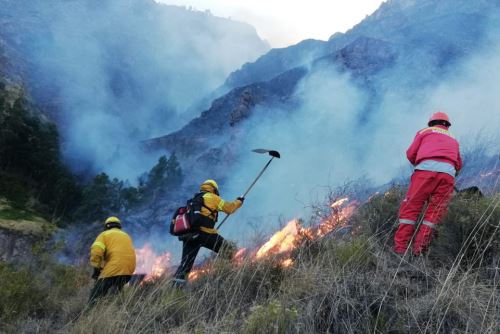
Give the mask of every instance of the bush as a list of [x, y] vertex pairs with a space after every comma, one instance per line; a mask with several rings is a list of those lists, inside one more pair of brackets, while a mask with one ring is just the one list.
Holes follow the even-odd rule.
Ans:
[[386, 191], [384, 194], [377, 194], [373, 196], [365, 203], [360, 206], [352, 219], [353, 229], [369, 237], [384, 245], [393, 238], [398, 221], [399, 206], [404, 197], [406, 190], [402, 187], [396, 186]]
[[296, 308], [290, 308], [284, 307], [278, 300], [273, 300], [264, 305], [257, 305], [252, 307], [248, 316], [245, 320], [241, 333], [248, 334], [263, 334], [267, 333], [272, 334], [276, 334], [287, 333], [291, 331], [298, 316], [298, 312]]
[[81, 287], [88, 285], [90, 280], [88, 274], [80, 268], [56, 264], [48, 264], [32, 267], [24, 265], [14, 265], [0, 262], [0, 323], [5, 324], [4, 331], [21, 332], [17, 326], [19, 322], [24, 322], [27, 318], [38, 319], [50, 318], [52, 323], [58, 319], [64, 323], [68, 320], [66, 316], [75, 316], [85, 305], [80, 298], [77, 305], [69, 306], [73, 298], [82, 292]]
[[34, 316], [38, 313], [43, 312], [44, 308], [44, 302], [48, 296], [47, 292], [43, 287], [42, 281], [38, 278], [33, 276], [31, 272], [26, 268], [16, 268], [13, 266], [0, 261], [0, 320], [7, 322], [11, 322], [16, 319], [23, 318], [30, 316]]
[[30, 196], [30, 186], [26, 182], [23, 177], [16, 175], [11, 174], [0, 170], [0, 187], [1, 191], [0, 195], [8, 199], [9, 199], [10, 205], [16, 208], [23, 208], [28, 201]]
[[500, 255], [500, 207], [497, 205], [500, 200], [500, 196], [496, 196], [489, 198], [470, 197], [465, 195], [459, 195], [454, 198], [451, 203], [449, 208], [449, 212], [438, 227], [437, 232], [437, 236], [431, 245], [430, 252], [431, 259], [441, 265], [449, 267], [457, 263], [461, 269], [469, 269], [481, 267], [493, 267], [498, 266]]
[[[396, 215], [403, 189], [398, 188], [374, 197], [362, 206], [355, 218], [353, 232], [347, 235], [331, 234], [317, 240], [305, 240], [293, 254], [293, 266], [282, 268], [279, 257], [260, 261], [243, 261], [236, 265], [229, 261], [218, 258], [209, 263], [204, 274], [189, 283], [185, 290], [172, 289], [168, 277], [140, 286], [126, 287], [122, 294], [108, 298], [91, 310], [78, 315], [84, 306], [88, 291], [88, 276], [81, 276], [64, 267], [50, 269], [55, 276], [43, 276], [56, 300], [44, 300], [44, 312], [34, 312], [41, 322], [56, 324], [50, 330], [63, 328], [65, 332], [84, 333], [101, 331], [111, 333], [135, 332], [148, 333], [164, 332], [175, 333], [292, 333], [296, 332], [327, 333], [496, 333], [500, 325], [498, 314], [500, 308], [499, 273], [497, 261], [498, 224], [500, 217], [498, 211], [498, 197], [475, 199], [456, 197], [451, 204], [449, 213], [440, 227], [440, 234], [433, 242], [429, 257], [396, 259], [406, 267], [394, 266], [394, 258], [387, 250], [386, 243], [395, 224], [390, 229], [385, 225]], [[73, 289], [75, 281], [86, 288]], [[68, 301], [72, 311], [67, 311], [68, 305], [60, 302], [64, 299]], [[440, 255], [436, 261], [431, 254]], [[380, 232], [383, 227], [387, 229], [385, 234]]]

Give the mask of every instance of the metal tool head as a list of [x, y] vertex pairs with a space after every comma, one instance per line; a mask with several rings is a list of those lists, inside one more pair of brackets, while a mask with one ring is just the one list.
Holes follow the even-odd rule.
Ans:
[[275, 150], [259, 149], [254, 149], [253, 152], [261, 154], [266, 154], [266, 153], [273, 157], [278, 158], [280, 158], [281, 157], [279, 152]]

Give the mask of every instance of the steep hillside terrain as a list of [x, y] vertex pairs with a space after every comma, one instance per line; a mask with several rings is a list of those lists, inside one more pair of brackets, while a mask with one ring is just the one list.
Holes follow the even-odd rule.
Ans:
[[[425, 126], [428, 115], [437, 108], [443, 108], [459, 120], [452, 129], [460, 131], [464, 146], [470, 153], [476, 150], [470, 140], [480, 132], [491, 134], [480, 126], [466, 127], [470, 122], [470, 110], [481, 110], [482, 118], [496, 105], [495, 98], [488, 99], [488, 105], [475, 99], [460, 102], [462, 97], [453, 86], [464, 87], [463, 96], [496, 95], [497, 89], [485, 72], [475, 70], [483, 64], [497, 64], [498, 4], [493, 1], [470, 2], [466, 1], [387, 1], [373, 14], [344, 34], [336, 34], [327, 42], [309, 40], [288, 48], [274, 50], [230, 75], [225, 85], [235, 88], [214, 100], [210, 107], [178, 131], [142, 142], [148, 150], [164, 150], [177, 153], [187, 176], [178, 197], [188, 197], [196, 190], [199, 180], [209, 177], [219, 180], [228, 195], [238, 195], [258, 170], [257, 159], [249, 153], [250, 149], [263, 146], [281, 151], [286, 161], [267, 182], [268, 191], [259, 198], [249, 201], [245, 211], [259, 214], [238, 215], [242, 221], [260, 220], [262, 216], [301, 215], [302, 205], [290, 205], [285, 203], [307, 203], [311, 198], [303, 190], [325, 186], [327, 182], [339, 184], [365, 175], [379, 183], [384, 183], [407, 172], [404, 152], [415, 132]], [[480, 182], [479, 175], [495, 170], [497, 160], [493, 147], [499, 142], [493, 133], [483, 159], [489, 163], [464, 171], [463, 186]], [[161, 207], [173, 208], [178, 204], [162, 202]], [[167, 217], [166, 213], [148, 221], [161, 221]], [[441, 95], [443, 89], [449, 90], [445, 98]], [[233, 229], [236, 237], [242, 232]], [[475, 82], [481, 82], [484, 88], [479, 87]]]
[[[286, 49], [273, 50], [230, 75], [217, 98], [203, 111], [193, 107], [180, 116], [183, 108], [219, 86], [224, 66], [252, 56], [226, 53], [249, 41], [252, 51], [266, 49], [251, 27], [202, 13], [143, 0], [121, 2], [60, 0], [48, 2], [0, 0], [0, 333], [160, 333], [497, 333], [499, 328], [500, 182], [498, 98], [500, 94], [496, 69], [500, 68], [499, 5], [495, 0], [392, 0], [345, 34], [335, 34], [328, 42], [308, 40]], [[429, 113], [439, 107], [449, 112], [462, 144], [464, 168], [458, 178], [457, 188], [478, 185], [485, 195], [469, 191], [456, 192], [427, 256], [397, 256], [391, 252], [398, 211], [411, 169], [403, 154], [414, 133], [426, 124]], [[201, 255], [185, 289], [172, 288], [171, 275], [178, 262], [181, 244], [167, 232], [172, 212], [197, 190], [201, 179], [216, 178], [225, 200], [240, 195], [268, 159], [249, 151], [258, 147], [280, 150], [283, 159], [275, 161], [222, 231], [225, 238], [238, 241], [239, 251], [230, 259]], [[92, 283], [87, 249], [101, 228], [104, 216], [118, 215], [133, 239], [139, 261], [135, 276], [125, 290], [90, 309], [86, 306]], [[65, 163], [84, 174], [74, 176]], [[214, 67], [203, 66], [215, 58]]]
[[307, 40], [290, 47], [279, 49], [274, 49], [262, 56], [255, 62], [246, 64], [239, 70], [232, 73], [225, 82], [227, 87], [237, 87], [260, 81], [266, 81], [283, 72], [292, 68], [310, 63], [314, 59], [336, 52], [360, 37], [368, 37], [378, 39], [397, 44], [399, 48], [408, 48], [410, 52], [418, 50], [418, 54], [414, 53], [412, 58], [417, 62], [422, 62], [422, 55], [428, 52], [428, 57], [432, 58], [436, 65], [446, 65], [462, 55], [469, 53], [475, 48], [480, 46], [485, 34], [488, 23], [493, 18], [492, 11], [498, 10], [498, 3], [490, 0], [471, 1], [442, 1], [437, 4], [432, 0], [417, 1], [407, 0], [385, 1], [378, 10], [354, 27], [345, 33], [336, 33], [327, 41]]
[[168, 275], [142, 284], [131, 284], [120, 296], [110, 297], [90, 310], [84, 306], [91, 284], [83, 271], [64, 267], [42, 266], [44, 280], [40, 280], [40, 273], [26, 268], [14, 268], [0, 264], [1, 292], [13, 291], [0, 301], [0, 330], [10, 333], [63, 331], [69, 333], [107, 332], [112, 333], [127, 332], [218, 333], [222, 332], [243, 333], [363, 333], [367, 332], [386, 333], [449, 333], [461, 331], [471, 333], [496, 333], [499, 325], [498, 312], [498, 270], [500, 209], [498, 195], [484, 198], [464, 194], [456, 196], [433, 244], [426, 257], [396, 256], [391, 253], [388, 241], [393, 238], [397, 208], [404, 195], [403, 188], [393, 187], [361, 204], [348, 220], [353, 227], [351, 234], [342, 232], [346, 219], [328, 203], [318, 203], [318, 208], [326, 209], [335, 225], [326, 236], [316, 238], [306, 233], [294, 235], [293, 250], [282, 254], [278, 246], [262, 259], [237, 256], [231, 261], [212, 257], [193, 275], [186, 289], [173, 288]]
[[153, 165], [158, 155], [141, 156], [136, 144], [142, 139], [176, 129], [194, 116], [188, 107], [196, 103], [222, 84], [230, 72], [267, 51], [269, 46], [259, 38], [254, 28], [246, 24], [213, 16], [208, 12], [200, 12], [181, 7], [163, 5], [151, 0], [115, 1], [52, 1], [48, 3], [2, 0], [0, 4], [0, 46], [3, 45], [3, 56], [10, 58], [10, 67], [2, 69], [24, 83], [27, 90], [47, 116], [58, 125], [63, 140], [65, 160], [80, 173], [107, 171], [124, 178], [133, 178]]
[[[436, 85], [450, 74], [457, 62], [464, 60], [487, 47], [494, 18], [493, 12], [499, 9], [494, 1], [483, 1], [472, 4], [467, 1], [456, 6], [455, 2], [445, 1], [435, 8], [430, 1], [415, 2], [391, 1], [385, 3], [373, 14], [345, 34], [335, 35], [327, 42], [309, 40], [284, 49], [274, 49], [254, 63], [245, 64], [242, 69], [231, 74], [225, 84], [229, 87], [241, 87], [217, 99], [207, 111], [203, 112], [202, 117], [192, 122], [176, 134], [147, 142], [150, 147], [164, 146], [166, 149], [185, 152], [170, 139], [175, 138], [183, 144], [182, 135], [193, 136], [193, 128], [203, 120], [203, 124], [207, 126], [199, 131], [206, 137], [211, 133], [215, 136], [219, 135], [223, 123], [233, 126], [235, 121], [231, 115], [237, 108], [239, 101], [245, 99], [241, 92], [251, 92], [258, 85], [262, 90], [251, 94], [252, 102], [245, 113], [246, 119], [261, 102], [269, 104], [270, 98], [280, 102], [289, 100], [301, 79], [308, 73], [313, 73], [321, 65], [326, 66], [330, 65], [351, 75], [356, 83], [376, 96], [380, 96], [388, 90], [403, 90], [422, 89], [427, 85]], [[377, 100], [372, 98], [364, 107], [368, 110], [377, 108], [373, 103]], [[272, 94], [272, 90], [282, 92], [277, 97]], [[218, 126], [208, 125], [217, 122]], [[294, 74], [301, 72], [300, 76]], [[401, 77], [401, 71], [405, 76]]]
[[59, 217], [64, 215], [75, 206], [79, 196], [79, 191], [74, 177], [62, 162], [58, 132], [54, 124], [48, 121], [46, 117], [33, 104], [20, 86], [13, 86], [0, 80], [0, 197], [5, 197], [15, 205], [21, 208], [27, 206], [39, 211], [50, 217]]

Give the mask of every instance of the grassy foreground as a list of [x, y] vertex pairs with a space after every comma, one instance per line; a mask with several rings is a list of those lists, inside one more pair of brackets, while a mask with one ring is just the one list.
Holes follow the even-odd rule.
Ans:
[[[72, 268], [59, 268], [61, 275], [44, 274], [47, 279], [36, 284], [26, 284], [31, 290], [18, 295], [14, 302], [25, 305], [5, 318], [5, 301], [1, 301], [3, 332], [117, 333], [497, 333], [500, 326], [500, 206], [500, 195], [486, 198], [455, 197], [427, 258], [397, 257], [390, 253], [398, 206], [403, 193], [399, 188], [393, 188], [387, 193], [373, 197], [359, 208], [352, 220], [353, 228], [350, 234], [341, 236], [333, 234], [316, 241], [302, 240], [300, 247], [293, 253], [294, 265], [282, 269], [276, 261], [246, 262], [239, 266], [217, 259], [214, 263], [212, 272], [191, 283], [187, 289], [181, 291], [171, 288], [167, 278], [142, 287], [129, 287], [121, 295], [108, 299], [91, 310], [83, 310], [90, 283], [82, 271]], [[0, 267], [0, 280], [4, 280], [11, 273], [20, 269]], [[32, 300], [39, 292], [43, 292], [36, 309], [26, 299]], [[2, 295], [10, 292], [2, 287]], [[21, 279], [15, 281], [22, 287]]]

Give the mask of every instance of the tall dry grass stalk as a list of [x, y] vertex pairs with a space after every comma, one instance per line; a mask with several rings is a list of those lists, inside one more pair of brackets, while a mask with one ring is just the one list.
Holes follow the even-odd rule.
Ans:
[[293, 253], [294, 265], [283, 269], [274, 258], [256, 262], [247, 261], [238, 266], [222, 259], [215, 259], [209, 273], [190, 283], [185, 290], [172, 289], [168, 277], [143, 286], [127, 287], [121, 294], [104, 300], [92, 309], [84, 309], [84, 301], [89, 287], [81, 288], [78, 295], [64, 301], [64, 311], [61, 315], [24, 321], [23, 332], [97, 333], [492, 333], [500, 333], [500, 271], [499, 267], [500, 243], [500, 194], [485, 198], [456, 197], [451, 205], [449, 213], [439, 228], [439, 232], [426, 258], [396, 257], [391, 252], [393, 234], [396, 226], [396, 214], [404, 190], [393, 188], [387, 192], [373, 197], [361, 206], [352, 218], [352, 229], [350, 234], [332, 233], [319, 240], [312, 241], [305, 238]]

